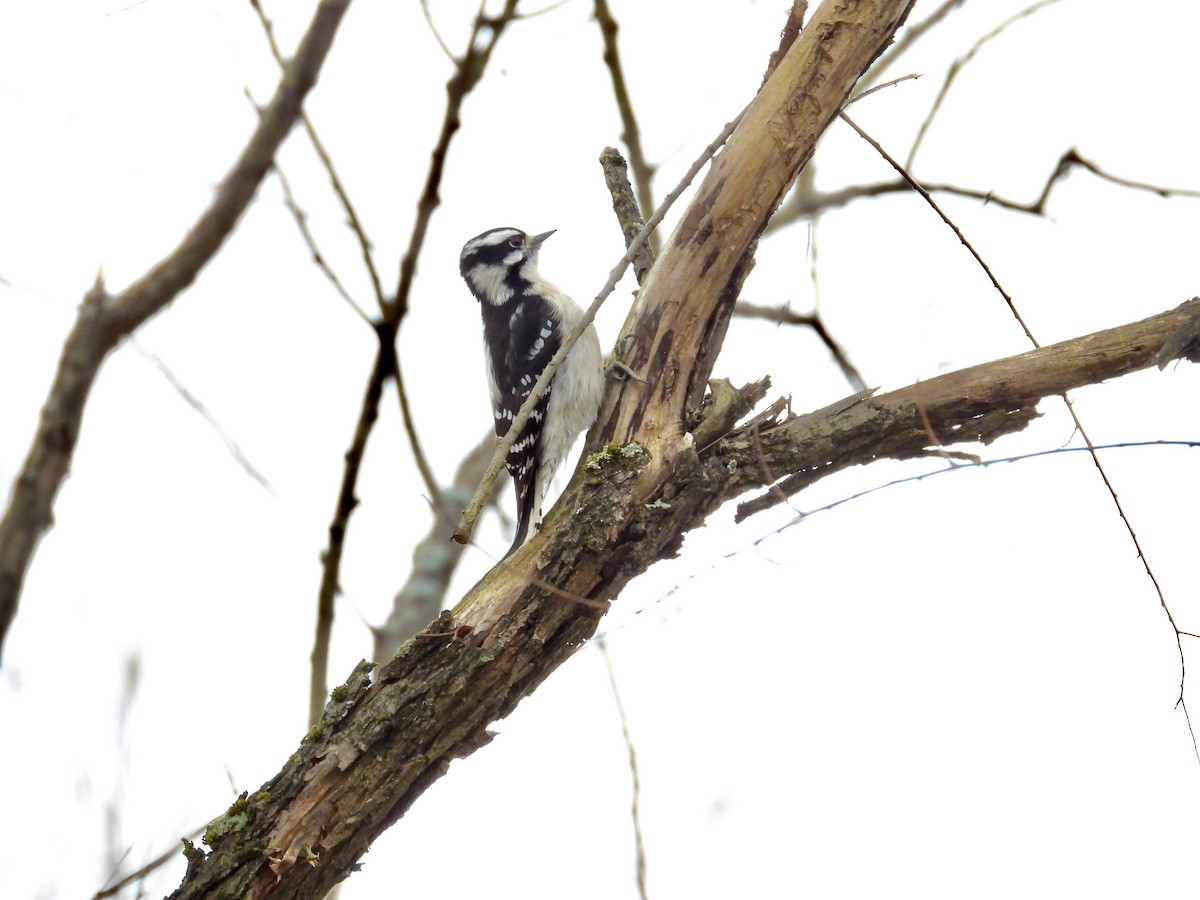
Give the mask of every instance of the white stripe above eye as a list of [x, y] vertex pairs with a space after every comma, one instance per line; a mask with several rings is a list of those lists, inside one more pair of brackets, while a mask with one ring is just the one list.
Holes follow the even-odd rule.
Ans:
[[523, 237], [522, 233], [514, 229], [504, 228], [491, 231], [470, 240], [463, 248], [462, 255], [465, 256], [484, 247], [495, 247], [516, 237]]

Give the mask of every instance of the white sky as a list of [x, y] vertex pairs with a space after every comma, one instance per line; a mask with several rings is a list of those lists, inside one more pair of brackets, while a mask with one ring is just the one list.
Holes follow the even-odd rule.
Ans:
[[[795, 514], [777, 510], [734, 528], [730, 508], [688, 538], [682, 559], [657, 566], [623, 595], [605, 626], [639, 756], [651, 896], [1195, 897], [1200, 771], [1176, 698], [1180, 674], [1173, 633], [1087, 455], [1068, 454], [893, 486], [765, 539]], [[230, 242], [193, 288], [136, 336], [199, 397], [272, 484], [273, 496], [244, 474], [214, 432], [132, 345], [108, 360], [88, 406], [82, 439], [3, 654], [0, 879], [3, 897], [88, 898], [106, 879], [105, 808], [117, 797], [127, 869], [161, 852], [277, 771], [303, 733], [319, 559], [375, 340], [311, 264], [271, 177]], [[0, 484], [18, 471], [75, 307], [101, 265], [112, 289], [126, 285], [179, 241], [254, 124], [243, 88], [265, 101], [277, 75], [246, 2], [7, 4], [0, 20]], [[424, 443], [442, 479], [489, 426], [475, 305], [456, 275], [461, 242], [489, 226], [559, 229], [542, 256], [544, 273], [581, 300], [594, 295], [622, 250], [595, 157], [620, 135], [589, 4], [574, 0], [511, 28], [465, 113], [399, 345]], [[496, 729], [501, 737], [439, 781], [371, 851], [341, 897], [635, 897], [628, 764], [600, 653], [587, 647]], [[1168, 186], [1200, 188], [1196, 4], [1062, 1], [990, 42], [960, 77], [915, 164], [918, 176], [1031, 200], [1069, 146], [1116, 174]], [[1154, 314], [1196, 295], [1200, 201], [1130, 192], [1076, 171], [1057, 189], [1045, 220], [948, 198], [941, 201], [989, 261], [1044, 344]], [[913, 196], [861, 202], [822, 218], [816, 236], [822, 314], [872, 384], [889, 387], [1028, 348], [996, 295], [956, 241]], [[369, 227], [386, 286], [394, 285], [451, 73], [414, 4], [355, 4], [308, 107]], [[754, 91], [784, 19], [784, 2], [612, 3], [659, 197]], [[348, 543], [331, 675], [340, 681], [371, 648], [365, 622], [382, 622], [429, 516], [389, 392], [369, 453]], [[1182, 628], [1200, 632], [1196, 450], [1159, 447], [1110, 451], [1104, 460]], [[1195, 367], [1179, 365], [1078, 392], [1077, 408], [1096, 443], [1198, 439]], [[1023, 4], [971, 2], [894, 71], [925, 74], [856, 105], [853, 117], [902, 157], [952, 60]], [[737, 320], [715, 374], [743, 381], [768, 373], [801, 411], [850, 392], [812, 335]], [[358, 252], [299, 131], [280, 157], [325, 253], [365, 307], [370, 305]], [[813, 301], [804, 227], [765, 240], [745, 298], [807, 309]], [[833, 127], [815, 159], [825, 189], [891, 177], [881, 160], [845, 127]], [[805, 511], [938, 464], [882, 464], [832, 477], [794, 500]], [[1077, 443], [1060, 404], [1045, 402], [1039, 423], [983, 452], [992, 459]], [[431, 4], [450, 48], [461, 48], [472, 3]], [[282, 45], [293, 48], [312, 4], [269, 4]], [[122, 742], [115, 730], [124, 669], [138, 658], [141, 682]], [[454, 600], [491, 565], [474, 549], [455, 583]], [[625, 284], [598, 321], [607, 342], [624, 319]], [[183, 873], [182, 857], [146, 885], [150, 895], [172, 891]], [[496, 555], [508, 542], [491, 520], [478, 537]]]

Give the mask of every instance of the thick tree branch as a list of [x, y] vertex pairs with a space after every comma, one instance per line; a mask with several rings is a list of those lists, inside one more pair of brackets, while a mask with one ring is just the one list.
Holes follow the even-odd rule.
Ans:
[[85, 296], [77, 318], [68, 337], [29, 452], [14, 485], [4, 517], [0, 521], [0, 647], [16, 612], [23, 582], [38, 542], [52, 524], [52, 504], [68, 471], [79, 434], [86, 400], [102, 363], [117, 342], [163, 308], [190, 285], [223, 244], [252, 199], [273, 161], [276, 151], [296, 123], [304, 98], [314, 85], [350, 0], [322, 0], [274, 95], [264, 109], [245, 148], [214, 194], [213, 200], [175, 250], [134, 283], [117, 294], [108, 294], [100, 278]]
[[[207, 856], [189, 846], [190, 867], [184, 885], [171, 897], [314, 897], [346, 875], [373, 838], [399, 816], [456, 759], [489, 742], [488, 724], [508, 713], [593, 632], [600, 612], [593, 598], [611, 598], [652, 563], [675, 554], [686, 532], [700, 525], [722, 503], [756, 487], [767, 486], [779, 474], [791, 490], [849, 466], [884, 458], [922, 457], [937, 443], [987, 442], [1021, 428], [1038, 415], [1037, 400], [1159, 364], [1164, 346], [1185, 358], [1200, 359], [1196, 340], [1176, 341], [1176, 334], [1195, 335], [1200, 327], [1200, 298], [1145, 320], [956, 372], [871, 399], [860, 394], [808, 415], [782, 417], [783, 400], [738, 428], [733, 426], [766, 392], [766, 381], [738, 390], [717, 381], [691, 433], [665, 465], [673, 472], [652, 495], [643, 494], [647, 452], [635, 444], [592, 456], [546, 523], [555, 539], [538, 560], [519, 550], [524, 569], [504, 562], [472, 592], [510, 598], [501, 616], [475, 627], [447, 613], [401, 649], [372, 685], [364, 663], [334, 695], [321, 720], [278, 776], [212, 824], [205, 839], [215, 850]], [[616, 520], [614, 510], [635, 510], [628, 520]], [[758, 509], [778, 501], [766, 493]]]
[[[666, 449], [681, 436], [687, 416], [699, 406], [741, 285], [751, 267], [754, 248], [769, 219], [814, 149], [817, 139], [844, 102], [858, 77], [889, 42], [911, 4], [894, 2], [823, 4], [777, 65], [697, 191], [696, 197], [640, 291], [632, 342], [625, 361], [654, 384], [648, 390], [631, 381], [610, 395], [601, 411], [602, 435], [621, 444], [642, 433], [653, 461], [663, 458]], [[654, 461], [644, 477], [654, 479], [662, 473]]]
[[[1173, 359], [1200, 360], [1200, 348], [1173, 339], [1200, 326], [1200, 299], [1193, 299], [1172, 310], [1140, 321], [951, 373], [846, 406], [833, 416], [824, 411], [803, 416], [790, 416], [776, 423], [757, 422], [741, 428], [721, 442], [738, 466], [753, 465], [747, 429], [753, 427], [759, 434], [763, 453], [776, 473], [792, 473], [771, 491], [738, 506], [737, 521], [773, 505], [835, 471], [887, 457], [903, 460], [930, 454], [937, 448], [963, 442], [989, 444], [1000, 436], [1020, 430], [1039, 415], [1038, 401], [1159, 364], [1165, 348]], [[717, 504], [741, 494], [743, 486], [736, 477], [723, 486]]]

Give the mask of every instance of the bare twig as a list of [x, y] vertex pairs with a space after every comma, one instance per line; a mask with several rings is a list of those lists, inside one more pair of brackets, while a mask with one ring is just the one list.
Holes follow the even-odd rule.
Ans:
[[844, 109], [873, 94], [888, 88], [894, 87], [907, 81], [920, 79], [921, 75], [917, 73], [910, 73], [862, 90], [849, 98], [843, 108]]
[[[94, 894], [91, 900], [102, 900], [115, 896], [128, 886], [134, 883], [145, 879], [149, 874], [167, 864], [178, 860], [180, 853], [178, 842], [168, 850], [162, 853], [134, 871], [109, 884]], [[207, 825], [194, 830], [185, 837], [186, 840], [193, 840], [205, 832]]]
[[[610, 74], [614, 94], [622, 124], [622, 140], [626, 145], [637, 191], [638, 204], [643, 214], [654, 208], [652, 185], [655, 168], [647, 162], [641, 143], [640, 132], [622, 67], [617, 40], [619, 25], [613, 16], [606, 0], [594, 0], [594, 13], [604, 41], [603, 60]], [[658, 251], [657, 236], [652, 236], [647, 245], [651, 254], [656, 255]]]
[[640, 817], [640, 781], [636, 750], [632, 738], [625, 709], [606, 642], [602, 636], [595, 643], [604, 661], [627, 752], [632, 784], [630, 810], [635, 842], [635, 867], [638, 895], [641, 900], [649, 900], [646, 884], [646, 855]]
[[893, 44], [879, 57], [860, 83], [864, 87], [873, 84], [884, 71], [896, 60], [902, 57], [907, 50], [944, 20], [956, 9], [964, 4], [967, 0], [946, 0], [928, 16], [920, 21], [908, 25]]
[[327, 698], [327, 676], [329, 651], [334, 615], [334, 601], [340, 589], [339, 574], [349, 520], [358, 502], [355, 491], [368, 439], [377, 417], [383, 386], [388, 376], [391, 358], [382, 348], [394, 341], [394, 331], [381, 323], [378, 328], [385, 333], [380, 336], [380, 347], [364, 395], [350, 448], [345, 455], [344, 467], [333, 518], [328, 528], [329, 542], [321, 557], [322, 575], [319, 587], [314, 643], [311, 657], [309, 703], [309, 725], [319, 719]]
[[300, 207], [289, 182], [282, 168], [276, 164], [274, 170], [283, 192], [285, 205], [289, 210], [314, 263], [326, 277], [339, 295], [364, 322], [371, 323], [370, 318], [349, 293], [320, 250], [307, 223], [307, 213]]
[[[612, 202], [627, 248], [631, 245], [644, 226], [644, 220], [628, 178], [626, 162], [618, 150], [609, 146], [601, 153], [600, 160]], [[654, 263], [655, 253], [647, 243], [641, 249], [632, 262], [635, 277], [639, 286]]]
[[432, 19], [430, 10], [428, 0], [420, 0], [420, 5], [422, 13], [431, 32], [436, 42], [446, 57], [453, 62], [457, 62], [453, 54], [445, 42]]
[[298, 119], [304, 98], [312, 88], [351, 0], [322, 0], [277, 89], [236, 162], [216, 190], [211, 203], [172, 252], [126, 289], [110, 296], [101, 277], [86, 295], [65, 347], [30, 450], [15, 483], [0, 528], [0, 644], [14, 618], [23, 582], [38, 542], [52, 523], [52, 504], [70, 466], [88, 396], [104, 359], [117, 342], [165, 307], [196, 278], [201, 270], [217, 253], [252, 200], [278, 149]]
[[[985, 191], [941, 183], [921, 183], [929, 194], [943, 193], [977, 200], [1009, 210], [1039, 216], [1044, 215], [1054, 188], [1075, 167], [1080, 167], [1109, 182], [1166, 197], [1200, 198], [1200, 190], [1162, 186], [1129, 179], [1109, 173], [1097, 164], [1083, 157], [1073, 148], [1062, 154], [1035, 200], [1028, 202], [1015, 201]], [[793, 191], [787, 202], [772, 220], [769, 230], [774, 231], [800, 220], [806, 220], [855, 201], [895, 193], [905, 193], [913, 189], [911, 184], [903, 179], [866, 185], [855, 185], [824, 193]]]
[[826, 347], [854, 392], [866, 389], [866, 382], [844, 349], [828, 330], [818, 313], [807, 314], [797, 313], [785, 307], [770, 307], [739, 300], [734, 308], [733, 315], [742, 318], [767, 320], [782, 325], [792, 325], [810, 327]]
[[[330, 184], [347, 217], [347, 221], [359, 244], [365, 268], [370, 279], [374, 295], [382, 309], [384, 298], [381, 283], [374, 263], [372, 243], [369, 239], [330, 156], [307, 114], [301, 111], [301, 120], [310, 142], [330, 180]], [[262, 8], [260, 0], [250, 0], [258, 15], [272, 54], [281, 69], [286, 65], [274, 36], [273, 25]]]
[[189, 390], [159, 356], [145, 348], [136, 338], [131, 338], [130, 343], [144, 358], [148, 360], [171, 385], [187, 404], [193, 408], [217, 434], [221, 438], [230, 454], [246, 473], [270, 494], [275, 495], [274, 489], [261, 472], [253, 465], [240, 447], [209, 411], [202, 401]]
[[423, 192], [418, 202], [417, 215], [407, 248], [401, 260], [398, 285], [384, 317], [397, 324], [406, 314], [418, 256], [421, 251], [432, 214], [440, 203], [439, 187], [443, 178], [445, 161], [452, 138], [461, 126], [460, 113], [465, 99], [482, 77], [494, 48], [508, 25], [516, 18], [517, 0], [506, 0], [501, 13], [487, 18], [481, 9], [474, 22], [464, 55], [458, 62], [456, 72], [447, 85], [447, 102], [440, 133], [435, 145]]
[[1036, 347], [1041, 346], [1035, 339], [1029, 327], [1017, 309], [1013, 298], [1005, 291], [988, 265], [958, 227], [944, 212], [933, 199], [928, 190], [913, 178], [901, 164], [888, 154], [886, 150], [842, 111], [838, 115], [883, 157], [901, 176], [912, 189], [918, 192], [925, 201], [951, 230], [976, 261], [997, 291], [1001, 294], [1011, 313], [1022, 329], [1029, 341]]
[[972, 60], [985, 44], [998, 37], [1011, 26], [1022, 19], [1032, 15], [1044, 8], [1059, 1], [1057, 0], [1041, 0], [1011, 16], [991, 31], [979, 38], [963, 57], [956, 60], [950, 65], [942, 85], [927, 115], [919, 128], [905, 163], [905, 167], [911, 170], [917, 153], [934, 119], [938, 113], [956, 77], [968, 63]]
[[[940, 476], [962, 471], [968, 468], [950, 463], [945, 466], [880, 483], [813, 508], [800, 510], [795, 517], [763, 534], [744, 546], [724, 554], [703, 571], [694, 573], [676, 583], [643, 608], [651, 608], [679, 591], [686, 585], [716, 570], [726, 561], [734, 559], [747, 550], [760, 547], [765, 541], [822, 513], [829, 512], [890, 488], [917, 483]], [[1062, 454], [1088, 453], [1090, 448], [1084, 447], [1061, 447], [1011, 456], [973, 461], [973, 467], [985, 468], [1005, 464], [1019, 463]], [[1154, 448], [1200, 448], [1200, 442], [1185, 440], [1153, 440], [1096, 445], [1096, 451]], [[1180, 631], [1183, 636], [1200, 637], [1187, 631]]]

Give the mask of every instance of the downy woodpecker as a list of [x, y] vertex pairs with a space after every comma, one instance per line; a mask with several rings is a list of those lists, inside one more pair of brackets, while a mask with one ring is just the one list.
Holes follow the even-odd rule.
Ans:
[[[505, 436], [526, 397], [567, 333], [582, 319], [583, 311], [568, 295], [542, 278], [537, 269], [538, 249], [553, 231], [531, 236], [518, 229], [505, 227], [488, 230], [465, 243], [460, 258], [460, 272], [481, 308], [484, 334], [485, 368], [498, 438]], [[594, 422], [604, 390], [603, 362], [596, 330], [589, 324], [568, 354], [507, 455], [506, 466], [515, 484], [518, 513], [516, 535], [510, 553], [538, 532], [543, 515], [543, 500], [555, 472], [580, 433]]]

